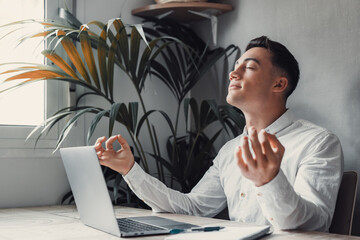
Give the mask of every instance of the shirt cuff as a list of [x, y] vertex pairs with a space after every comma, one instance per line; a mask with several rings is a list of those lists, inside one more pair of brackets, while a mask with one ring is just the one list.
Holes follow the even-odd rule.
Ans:
[[[274, 227], [287, 229], [288, 228], [286, 224], [291, 224], [288, 226], [292, 226], [292, 222], [287, 222], [287, 217], [293, 212], [297, 205], [298, 198], [292, 187], [288, 181], [281, 168], [276, 177], [268, 183], [264, 185], [259, 187], [255, 187], [255, 192], [257, 196], [257, 200], [262, 210], [264, 215], [267, 219]], [[290, 230], [293, 227], [289, 227]]]
[[273, 179], [269, 182], [261, 186], [257, 187], [255, 185], [255, 192], [257, 196], [263, 198], [261, 199], [268, 198], [276, 199], [279, 198], [286, 197], [289, 192], [289, 189], [291, 192], [291, 186], [286, 177], [281, 169], [280, 168], [279, 172], [274, 179]]
[[138, 163], [135, 162], [133, 166], [127, 174], [123, 176], [123, 177], [126, 182], [132, 189], [136, 189], [141, 185], [145, 178], [145, 173]]

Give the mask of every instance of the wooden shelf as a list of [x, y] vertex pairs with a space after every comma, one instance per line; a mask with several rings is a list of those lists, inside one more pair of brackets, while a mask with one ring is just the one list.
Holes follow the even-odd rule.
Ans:
[[165, 17], [167, 18], [182, 22], [187, 22], [203, 20], [206, 19], [188, 11], [189, 10], [200, 12], [213, 15], [219, 15], [230, 11], [233, 9], [231, 5], [227, 4], [212, 3], [206, 2], [186, 2], [184, 3], [174, 3], [156, 4], [148, 5], [143, 7], [137, 8], [132, 10], [132, 14], [136, 16], [145, 17], [153, 17], [172, 11], [174, 11], [169, 15]]

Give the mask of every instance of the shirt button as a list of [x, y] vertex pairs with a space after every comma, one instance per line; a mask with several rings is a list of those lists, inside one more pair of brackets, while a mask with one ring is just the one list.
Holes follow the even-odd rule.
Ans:
[[261, 197], [262, 195], [262, 193], [260, 191], [258, 194], [257, 192], [257, 196]]
[[243, 198], [246, 196], [245, 193], [241, 193], [240, 196]]
[[271, 217], [268, 219], [271, 221], [275, 220]]

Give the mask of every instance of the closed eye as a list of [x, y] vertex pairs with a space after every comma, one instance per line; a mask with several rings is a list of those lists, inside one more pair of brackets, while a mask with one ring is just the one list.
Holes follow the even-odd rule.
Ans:
[[253, 70], [256, 68], [247, 66], [244, 68], [248, 69]]

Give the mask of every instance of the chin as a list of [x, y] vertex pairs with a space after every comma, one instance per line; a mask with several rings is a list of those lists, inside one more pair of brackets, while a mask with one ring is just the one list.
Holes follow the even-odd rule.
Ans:
[[236, 107], [236, 103], [235, 105], [236, 101], [229, 95], [227, 95], [226, 99], [227, 103], [231, 105]]
[[226, 98], [226, 102], [231, 105], [232, 105], [231, 101], [232, 103], [231, 98], [229, 95], [229, 93]]
[[232, 96], [228, 94], [226, 98], [227, 103], [234, 107], [239, 108], [237, 109], [241, 109], [241, 100], [239, 99], [237, 99]]

